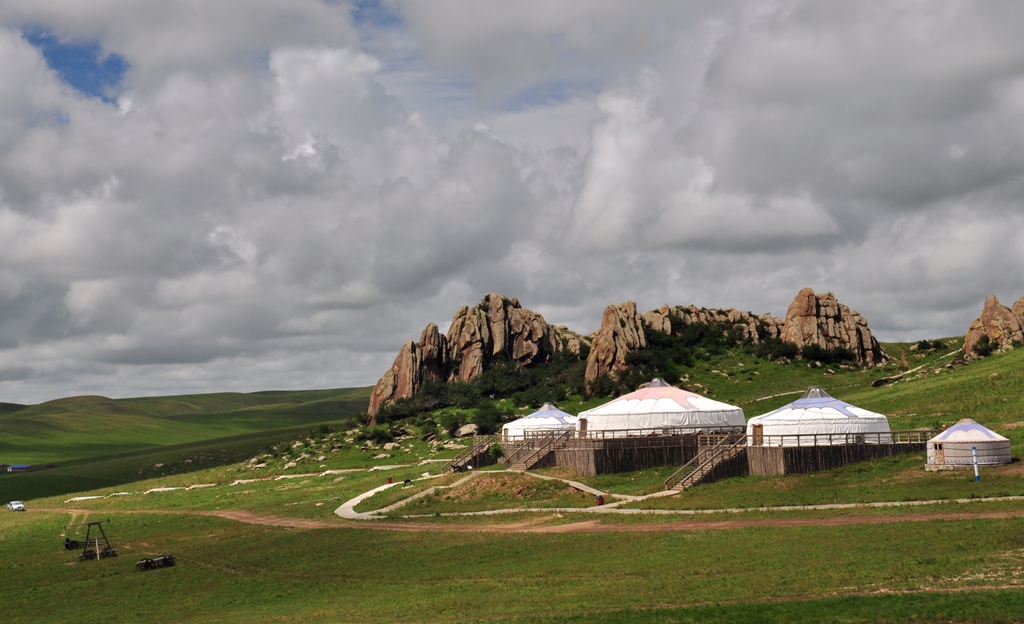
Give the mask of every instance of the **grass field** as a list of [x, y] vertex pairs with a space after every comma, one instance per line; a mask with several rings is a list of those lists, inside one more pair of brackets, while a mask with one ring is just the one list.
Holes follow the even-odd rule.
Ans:
[[[79, 622], [140, 621], [154, 616], [169, 622], [234, 622], [603, 621], [764, 621], [761, 607], [770, 606], [776, 622], [801, 614], [817, 621], [1011, 621], [1020, 614], [1024, 519], [939, 521], [839, 527], [762, 528], [679, 532], [546, 535], [542, 534], [426, 533], [343, 529], [295, 530], [242, 524], [216, 518], [173, 515], [119, 514], [106, 526], [122, 553], [115, 559], [81, 562], [60, 548], [60, 530], [68, 514], [29, 514], [5, 515], [0, 525], [5, 544], [17, 543], [17, 554], [0, 562], [6, 581], [2, 590], [7, 622]], [[147, 572], [135, 571], [134, 560], [166, 552], [177, 554], [178, 566]], [[892, 593], [928, 591], [928, 601]], [[852, 614], [827, 608], [850, 607]]]
[[[73, 455], [52, 471], [0, 477], [0, 497], [27, 499], [30, 513], [0, 513], [0, 569], [6, 574], [0, 597], [10, 622], [101, 622], [158, 619], [170, 622], [790, 622], [1016, 622], [1024, 610], [1024, 500], [814, 511], [755, 511], [678, 516], [600, 515], [551, 508], [594, 507], [593, 497], [554, 482], [496, 470], [418, 500], [376, 524], [400, 528], [403, 514], [422, 514], [416, 531], [377, 530], [337, 518], [332, 511], [343, 502], [391, 479], [413, 479], [363, 502], [358, 512], [381, 508], [435, 485], [449, 485], [458, 479], [417, 480], [440, 465], [422, 462], [456, 454], [409, 435], [391, 452], [353, 440], [349, 431], [316, 436], [318, 423], [337, 420], [345, 396], [357, 403], [360, 392], [319, 391], [101, 401], [61, 403], [48, 413], [6, 405], [0, 413], [0, 426], [23, 444], [31, 418], [48, 424], [38, 430]], [[749, 418], [791, 401], [808, 385], [819, 385], [843, 400], [891, 415], [892, 428], [943, 427], [969, 415], [1011, 438], [1015, 457], [1020, 455], [1024, 417], [1024, 350], [949, 369], [943, 352], [919, 354], [909, 345], [885, 345], [895, 362], [881, 370], [830, 369], [768, 363], [737, 354], [698, 364], [689, 378], [715, 398], [741, 405]], [[938, 500], [1024, 495], [1021, 464], [986, 470], [977, 484], [968, 473], [925, 473], [921, 453], [847, 466], [827, 473], [733, 479], [694, 488], [681, 495], [627, 504], [626, 508], [691, 510], [833, 503]], [[122, 556], [82, 563], [61, 547], [64, 524], [110, 517], [108, 529]], [[672, 467], [582, 479], [555, 469], [541, 472], [582, 481], [605, 491], [635, 495], [656, 492]], [[119, 453], [99, 458], [75, 449], [76, 420], [109, 408], [105, 438]], [[315, 522], [324, 528], [252, 524], [199, 513], [247, 512], [283, 522]], [[133, 569], [137, 558], [174, 553], [180, 565], [144, 573]], [[195, 429], [183, 443], [169, 435], [148, 443], [152, 428]], [[500, 516], [445, 517], [435, 514], [488, 509], [520, 510]], [[870, 381], [923, 366], [895, 384], [871, 387]], [[611, 532], [586, 532], [595, 521]]]

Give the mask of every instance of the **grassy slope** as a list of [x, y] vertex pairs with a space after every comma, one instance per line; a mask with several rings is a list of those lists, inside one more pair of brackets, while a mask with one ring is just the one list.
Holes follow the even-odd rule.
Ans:
[[[78, 562], [60, 547], [60, 527], [69, 520], [68, 514], [11, 514], [0, 516], [0, 531], [8, 554], [0, 563], [6, 581], [0, 588], [7, 622], [74, 622], [145, 621], [155, 615], [167, 622], [354, 622], [577, 621], [790, 621], [796, 617], [835, 621], [1013, 621], [1020, 613], [1019, 573], [1024, 542], [1024, 520], [931, 521], [849, 527], [752, 528], [707, 532], [561, 535], [460, 533], [425, 534], [349, 529], [300, 531], [242, 524], [208, 517], [164, 515], [115, 515], [106, 528], [122, 556], [98, 562]], [[894, 591], [988, 588], [996, 586], [1015, 589], [957, 593], [954, 599], [941, 595], [929, 600], [883, 594]], [[179, 566], [150, 572], [134, 571], [135, 559], [167, 552], [177, 554]], [[837, 594], [867, 594], [859, 597], [828, 597]]]
[[86, 458], [102, 457], [172, 444], [182, 444], [346, 418], [365, 410], [369, 394], [368, 388], [298, 392], [227, 393], [173, 397], [143, 398], [118, 400], [91, 396], [60, 399], [10, 413], [0, 413], [0, 459], [6, 463], [65, 463]]

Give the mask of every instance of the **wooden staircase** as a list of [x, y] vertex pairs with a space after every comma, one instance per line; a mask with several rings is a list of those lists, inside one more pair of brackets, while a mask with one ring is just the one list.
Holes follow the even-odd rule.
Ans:
[[533, 445], [525, 445], [519, 448], [504, 460], [510, 469], [522, 471], [532, 469], [557, 448], [574, 435], [575, 431], [556, 432], [548, 436], [534, 439]]
[[700, 436], [698, 454], [678, 470], [665, 481], [666, 489], [681, 491], [698, 484], [712, 481], [719, 477], [715, 474], [717, 469], [728, 461], [741, 458], [746, 453], [746, 434], [728, 434], [723, 436]]
[[495, 463], [488, 455], [491, 446], [497, 442], [498, 435], [491, 435], [489, 436], [478, 436], [473, 438], [473, 443], [466, 449], [462, 451], [443, 466], [442, 472], [461, 472], [465, 470], [468, 465], [478, 466], [487, 465]]

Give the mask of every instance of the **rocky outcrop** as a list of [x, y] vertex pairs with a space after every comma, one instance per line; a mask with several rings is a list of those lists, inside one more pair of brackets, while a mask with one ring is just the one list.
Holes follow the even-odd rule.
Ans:
[[447, 336], [448, 354], [452, 369], [450, 378], [469, 382], [487, 369], [491, 361], [512, 361], [524, 366], [548, 361], [559, 351], [564, 349], [578, 354], [585, 338], [565, 328], [549, 325], [541, 315], [521, 306], [517, 299], [491, 292], [474, 308], [463, 307], [455, 314]]
[[629, 353], [646, 348], [647, 344], [644, 328], [644, 319], [637, 313], [636, 302], [630, 301], [617, 305], [610, 305], [604, 311], [601, 327], [594, 337], [586, 368], [585, 379], [588, 386], [600, 376], [626, 369], [626, 357]]
[[418, 343], [410, 340], [403, 346], [391, 367], [377, 383], [371, 395], [368, 413], [376, 414], [382, 404], [391, 403], [400, 398], [410, 398], [417, 393], [426, 379], [446, 379], [448, 375], [448, 354], [446, 337], [440, 333], [436, 324], [430, 323], [423, 331]]
[[738, 340], [757, 345], [764, 339], [779, 339], [803, 346], [811, 343], [827, 349], [842, 347], [851, 349], [860, 365], [881, 365], [889, 360], [871, 333], [866, 320], [856, 312], [837, 302], [833, 294], [816, 295], [811, 288], [802, 289], [790, 306], [784, 320], [768, 314], [756, 315], [733, 308], [717, 309], [699, 308], [695, 305], [670, 307], [666, 305], [638, 316], [633, 301], [606, 308], [600, 329], [595, 335], [587, 366], [585, 380], [588, 387], [601, 375], [615, 375], [626, 368], [626, 359], [629, 353], [646, 348], [646, 331], [656, 331], [671, 335], [679, 335], [685, 327], [696, 324], [715, 325]]
[[[589, 338], [561, 326], [550, 326], [541, 315], [522, 307], [517, 299], [491, 292], [475, 307], [463, 307], [455, 314], [446, 337], [440, 334], [436, 325], [429, 324], [417, 342], [410, 341], [401, 349], [392, 366], [374, 387], [368, 412], [372, 417], [382, 406], [403, 398], [413, 398], [427, 379], [471, 381], [498, 362], [513, 362], [525, 366], [548, 362], [560, 351], [581, 355], [585, 346], [590, 346], [585, 375], [587, 387], [604, 374], [615, 375], [627, 367], [626, 360], [630, 353], [647, 348], [650, 330], [678, 336], [687, 326], [698, 324], [715, 325], [738, 340], [756, 344], [768, 338], [791, 342], [801, 347], [812, 344], [829, 349], [842, 347], [851, 349], [860, 365], [882, 365], [889, 360], [870, 331], [866, 319], [838, 302], [833, 294], [816, 295], [812, 289], [805, 288], [797, 295], [783, 320], [769, 314], [757, 315], [732, 308], [709, 309], [692, 306], [667, 306], [639, 315], [635, 301], [609, 306], [604, 311], [601, 328]], [[1014, 306], [1024, 307], [1024, 298]]]
[[1024, 297], [1015, 302], [1011, 308], [1011, 310], [1024, 325]]
[[857, 363], [861, 365], [878, 366], [888, 362], [888, 357], [871, 333], [866, 319], [839, 302], [831, 292], [819, 296], [810, 288], [804, 288], [797, 294], [787, 311], [780, 337], [783, 341], [793, 343], [800, 347], [813, 344], [826, 349], [841, 347], [849, 349], [854, 353]]
[[974, 352], [974, 348], [983, 337], [987, 337], [989, 344], [994, 346], [998, 350], [1004, 350], [1013, 349], [1014, 343], [1024, 340], [1024, 298], [1019, 299], [1010, 309], [1002, 305], [993, 294], [986, 298], [981, 315], [971, 323], [965, 336], [963, 350], [965, 355], [970, 355]]
[[747, 312], [742, 312], [734, 308], [716, 309], [699, 308], [695, 305], [670, 307], [664, 304], [659, 310], [646, 312], [643, 316], [646, 327], [668, 334], [678, 334], [683, 327], [696, 324], [720, 325], [741, 340], [759, 344], [762, 337], [769, 338], [778, 338], [781, 333], [783, 325], [783, 321], [769, 314], [757, 315]]
[[541, 315], [523, 307], [517, 299], [491, 292], [475, 307], [462, 307], [453, 317], [447, 336], [441, 334], [433, 322], [425, 328], [418, 343], [410, 341], [401, 349], [392, 366], [377, 383], [372, 393], [368, 413], [372, 419], [382, 406], [403, 398], [413, 398], [427, 379], [472, 381], [496, 362], [513, 362], [526, 366], [549, 361], [561, 350], [579, 355], [582, 347], [590, 340], [562, 326], [549, 325]]

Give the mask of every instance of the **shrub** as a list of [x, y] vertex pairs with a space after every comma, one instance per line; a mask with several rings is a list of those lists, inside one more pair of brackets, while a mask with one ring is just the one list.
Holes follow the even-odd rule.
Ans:
[[992, 354], [996, 350], [997, 346], [996, 344], [992, 343], [987, 335], [982, 335], [975, 345], [972, 347], [972, 351], [977, 355], [981, 357], [986, 357]]
[[598, 396], [607, 397], [612, 396], [616, 389], [616, 383], [609, 375], [605, 374], [594, 380], [589, 389], [589, 396]]
[[457, 433], [458, 429], [464, 424], [462, 414], [457, 412], [445, 412], [438, 417], [438, 423], [445, 432], [454, 437]]
[[362, 441], [369, 440], [379, 444], [394, 442], [394, 436], [389, 427], [385, 423], [367, 427], [360, 432], [357, 436], [357, 440]]
[[777, 338], [765, 338], [758, 346], [756, 352], [758, 356], [769, 360], [792, 359], [796, 357], [800, 354], [800, 349], [795, 343], [782, 341]]
[[500, 409], [492, 403], [486, 403], [479, 406], [473, 418], [473, 422], [477, 425], [479, 434], [488, 435], [495, 433], [500, 427], [501, 422], [506, 412]]
[[808, 360], [820, 362], [824, 364], [831, 364], [840, 363], [846, 361], [854, 361], [856, 358], [852, 350], [845, 347], [825, 348], [815, 344], [807, 344], [800, 351], [803, 358]]

